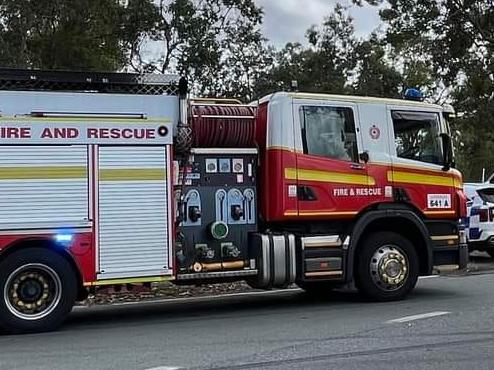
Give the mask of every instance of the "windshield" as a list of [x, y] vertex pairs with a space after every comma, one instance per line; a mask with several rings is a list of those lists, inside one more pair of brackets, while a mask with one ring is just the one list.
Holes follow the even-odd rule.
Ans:
[[493, 203], [494, 203], [494, 188], [487, 188], [483, 189], [477, 189], [477, 192], [480, 197], [484, 202]]

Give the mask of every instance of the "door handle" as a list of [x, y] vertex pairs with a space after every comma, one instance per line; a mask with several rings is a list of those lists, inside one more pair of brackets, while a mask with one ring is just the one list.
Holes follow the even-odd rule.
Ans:
[[315, 201], [317, 200], [317, 196], [312, 188], [308, 186], [299, 186], [298, 189], [298, 199], [302, 201]]
[[365, 170], [365, 166], [364, 164], [356, 163], [352, 163], [350, 166], [351, 169], [358, 170]]

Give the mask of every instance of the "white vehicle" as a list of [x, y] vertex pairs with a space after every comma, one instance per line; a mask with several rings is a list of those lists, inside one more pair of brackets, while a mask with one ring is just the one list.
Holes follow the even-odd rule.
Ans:
[[467, 238], [470, 251], [478, 250], [487, 252], [492, 257], [494, 257], [494, 185], [490, 181], [483, 183], [468, 183], [463, 186], [468, 199], [467, 206]]

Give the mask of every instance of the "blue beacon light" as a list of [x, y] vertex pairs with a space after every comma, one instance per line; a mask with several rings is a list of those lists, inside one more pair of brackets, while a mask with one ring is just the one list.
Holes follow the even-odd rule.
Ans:
[[61, 244], [66, 245], [72, 242], [73, 238], [73, 235], [68, 233], [58, 233], [60, 234], [56, 234], [55, 237], [56, 242], [60, 243]]
[[405, 92], [405, 99], [408, 100], [419, 101], [423, 101], [424, 99], [424, 97], [422, 93], [419, 89], [413, 88], [407, 88]]

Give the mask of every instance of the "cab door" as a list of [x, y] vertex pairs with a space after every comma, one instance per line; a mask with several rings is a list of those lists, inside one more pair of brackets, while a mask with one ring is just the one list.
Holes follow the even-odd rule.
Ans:
[[445, 131], [443, 126], [441, 111], [420, 107], [388, 106], [388, 121], [394, 143], [391, 149], [393, 161], [392, 170], [388, 172], [388, 179], [392, 181], [394, 189], [404, 196], [404, 200], [412, 204], [427, 216], [432, 217], [450, 217], [455, 216], [455, 170], [443, 171], [443, 155], [440, 134]]
[[355, 104], [345, 102], [310, 100], [294, 101], [294, 121], [296, 146], [297, 148], [296, 169], [285, 169], [286, 176], [297, 179], [298, 201], [299, 206], [298, 215], [304, 217], [317, 219], [326, 218], [348, 218], [352, 217], [365, 206], [365, 194], [373, 182], [367, 175], [367, 165], [359, 160], [359, 154], [362, 148], [358, 111]]

